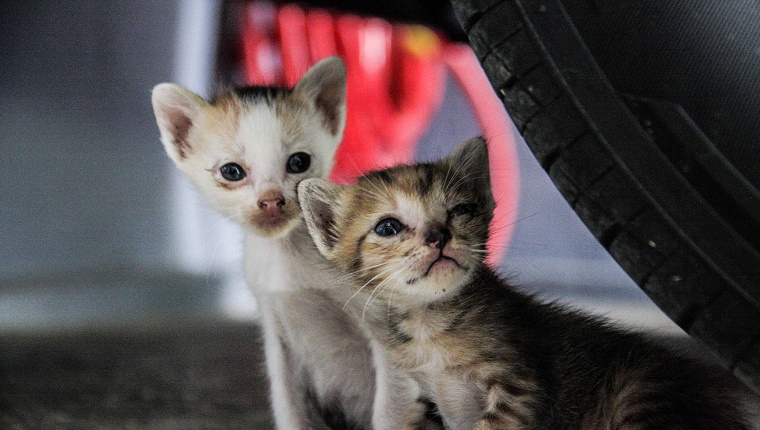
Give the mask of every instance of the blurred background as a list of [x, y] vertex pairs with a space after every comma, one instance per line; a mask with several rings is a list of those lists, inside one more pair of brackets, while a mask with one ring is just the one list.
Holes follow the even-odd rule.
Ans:
[[[209, 209], [171, 164], [160, 143], [150, 103], [150, 92], [155, 83], [175, 81], [207, 97], [222, 86], [257, 81], [287, 83], [298, 77], [309, 64], [304, 59], [337, 49], [349, 59], [349, 93], [361, 86], [385, 94], [388, 113], [366, 108], [360, 96], [349, 99], [349, 114], [375, 116], [378, 125], [410, 131], [393, 135], [377, 130], [373, 141], [358, 141], [350, 120], [346, 145], [373, 160], [372, 146], [394, 147], [382, 154], [393, 159], [434, 160], [471, 136], [503, 128], [494, 138], [507, 147], [503, 155], [509, 209], [497, 249], [504, 252], [498, 267], [517, 284], [550, 299], [571, 303], [634, 325], [670, 331], [677, 330], [618, 267], [576, 217], [510, 125], [501, 111], [484, 121], [467, 86], [446, 53], [464, 47], [447, 2], [422, 2], [432, 13], [405, 11], [401, 2], [388, 2], [386, 9], [353, 10], [349, 15], [326, 12], [319, 3], [297, 8], [265, 2], [246, 3], [213, 1], [137, 1], [109, 2], [69, 1], [1, 1], [0, 25], [0, 333], [50, 332], [188, 324], [209, 319], [255, 321], [256, 304], [240, 276], [241, 231]], [[314, 47], [313, 22], [330, 23], [335, 44]], [[381, 14], [397, 23], [366, 18], [367, 12]], [[306, 24], [306, 38], [286, 39]], [[367, 85], [362, 79], [384, 79], [385, 86]], [[372, 75], [372, 67], [385, 67], [382, 77]], [[366, 66], [373, 60], [382, 66]]]
[[292, 84], [316, 59], [338, 53], [347, 61], [349, 78], [348, 125], [332, 179], [346, 181], [362, 170], [398, 161], [435, 160], [465, 140], [482, 133], [489, 140], [495, 191], [498, 203], [493, 263], [514, 283], [547, 299], [563, 302], [665, 335], [664, 339], [683, 339], [682, 332], [648, 299], [593, 238], [552, 184], [512, 125], [468, 47], [446, 0], [314, 1], [304, 5], [265, 2], [183, 1], [0, 1], [0, 394], [0, 428], [19, 429], [146, 429], [271, 428], [258, 332], [256, 303], [241, 277], [241, 230], [209, 209], [164, 153], [150, 103], [151, 88], [161, 82], [177, 82], [206, 97], [225, 86], [252, 83]]

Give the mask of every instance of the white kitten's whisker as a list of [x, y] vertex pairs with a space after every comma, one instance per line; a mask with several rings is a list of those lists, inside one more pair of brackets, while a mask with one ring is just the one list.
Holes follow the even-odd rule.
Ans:
[[359, 167], [352, 156], [348, 155], [346, 155], [346, 160], [351, 163], [355, 170], [359, 175], [361, 175], [362, 169], [360, 168]]

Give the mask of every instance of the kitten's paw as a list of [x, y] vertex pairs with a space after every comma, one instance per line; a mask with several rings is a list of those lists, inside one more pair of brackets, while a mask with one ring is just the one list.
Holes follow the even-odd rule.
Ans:
[[526, 428], [515, 420], [509, 417], [492, 414], [487, 414], [478, 421], [475, 427], [475, 430], [520, 430]]
[[428, 419], [421, 425], [420, 430], [444, 430], [443, 424], [437, 421], [433, 421], [433, 420]]
[[443, 424], [427, 419], [422, 421], [417, 421], [413, 423], [408, 423], [403, 426], [400, 430], [444, 430]]
[[433, 419], [430, 413], [431, 404], [422, 400], [418, 400], [410, 410], [406, 422], [400, 430], [445, 430], [439, 419]]

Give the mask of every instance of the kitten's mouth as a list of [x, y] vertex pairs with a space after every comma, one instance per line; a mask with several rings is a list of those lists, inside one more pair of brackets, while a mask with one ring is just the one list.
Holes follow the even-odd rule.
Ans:
[[251, 217], [250, 220], [251, 225], [261, 234], [268, 235], [281, 233], [283, 229], [287, 229], [287, 226], [291, 225], [294, 218], [294, 214], [288, 211], [260, 211]]
[[452, 269], [457, 269], [464, 270], [464, 267], [455, 259], [442, 254], [429, 265], [426, 271], [423, 276], [424, 277], [428, 276], [433, 268], [436, 267], [442, 269], [448, 267]]
[[268, 213], [264, 213], [264, 214], [256, 219], [256, 223], [262, 226], [271, 227], [275, 227], [280, 225], [286, 222], [288, 218], [284, 213], [272, 214]]

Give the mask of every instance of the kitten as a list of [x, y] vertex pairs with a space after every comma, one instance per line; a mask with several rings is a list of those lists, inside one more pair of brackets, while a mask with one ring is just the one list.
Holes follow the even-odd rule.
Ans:
[[318, 288], [338, 282], [323, 268], [323, 260], [306, 231], [296, 199], [296, 183], [305, 178], [326, 177], [331, 169], [334, 153], [341, 140], [345, 123], [346, 71], [341, 59], [333, 56], [313, 66], [292, 90], [267, 87], [247, 87], [224, 92], [210, 102], [175, 84], [159, 84], [153, 90], [152, 101], [163, 144], [170, 158], [214, 207], [244, 228], [245, 266], [246, 279], [256, 296], [262, 314], [267, 369], [271, 384], [271, 397], [276, 427], [283, 430], [331, 428], [371, 429], [374, 380], [375, 376], [368, 338], [355, 322], [341, 309], [343, 302], [339, 303]]
[[434, 401], [448, 429], [462, 429], [748, 429], [736, 406], [733, 392], [718, 377], [696, 363], [665, 350], [638, 334], [625, 331], [603, 320], [552, 304], [545, 304], [514, 289], [483, 264], [494, 203], [490, 190], [486, 143], [477, 137], [461, 146], [447, 158], [437, 163], [400, 166], [367, 174], [349, 188], [313, 178], [299, 183], [298, 192], [306, 223], [318, 248], [343, 276], [352, 277], [354, 290], [366, 307], [365, 319], [373, 328], [373, 336], [384, 349], [392, 365], [415, 381], [420, 397]]

